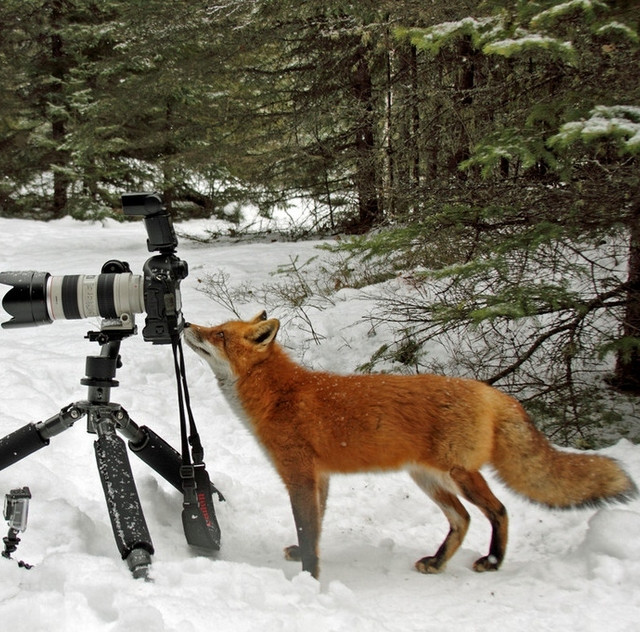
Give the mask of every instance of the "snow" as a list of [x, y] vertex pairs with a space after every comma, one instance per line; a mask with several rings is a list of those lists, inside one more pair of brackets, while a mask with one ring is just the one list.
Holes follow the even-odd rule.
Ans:
[[482, 18], [478, 19], [472, 17], [468, 17], [460, 20], [444, 22], [429, 28], [424, 38], [429, 41], [449, 36], [458, 31], [469, 30], [473, 31], [480, 30], [497, 22], [494, 17]]
[[591, 111], [589, 119], [570, 122], [563, 125], [559, 133], [551, 139], [553, 143], [563, 143], [569, 142], [573, 139], [580, 137], [586, 141], [597, 139], [616, 139], [627, 151], [636, 152], [640, 149], [640, 107], [633, 105], [618, 105], [616, 106], [598, 106]]
[[624, 139], [623, 143], [626, 148], [635, 152], [640, 146], [640, 106], [621, 105], [610, 107], [600, 105], [591, 112], [591, 116], [585, 121], [578, 121], [574, 123], [568, 123], [562, 127], [570, 134], [573, 132], [572, 124], [582, 135], [586, 139], [615, 136], [622, 136]]
[[[412, 569], [414, 561], [437, 550], [447, 526], [441, 513], [404, 474], [346, 476], [333, 481], [321, 543], [321, 577], [319, 583], [282, 557], [282, 548], [296, 540], [287, 494], [267, 458], [224, 401], [207, 366], [190, 351], [185, 350], [192, 399], [211, 478], [227, 499], [215, 505], [222, 532], [222, 549], [215, 558], [199, 556], [186, 545], [181, 526], [181, 495], [130, 452], [131, 464], [155, 548], [150, 583], [134, 579], [117, 552], [85, 420], [51, 440], [50, 445], [0, 472], [0, 495], [28, 484], [32, 494], [28, 527], [14, 557], [35, 565], [31, 570], [20, 569], [15, 561], [0, 558], [0, 618], [3, 630], [38, 632], [56, 630], [161, 632], [166, 631], [329, 631], [508, 630], [636, 630], [640, 610], [640, 502], [598, 510], [549, 511], [517, 497], [487, 473], [491, 486], [510, 512], [510, 539], [504, 566], [497, 573], [475, 574], [470, 564], [488, 549], [488, 521], [471, 506], [472, 524], [467, 538], [442, 575], [424, 576]], [[0, 331], [0, 436], [56, 414], [63, 405], [86, 398], [86, 388], [80, 385], [86, 356], [98, 353], [98, 346], [83, 336], [98, 325], [90, 320]], [[124, 259], [137, 274], [148, 257], [143, 223], [86, 223], [68, 219], [47, 223], [0, 219], [0, 270], [37, 270], [60, 274], [94, 274], [108, 258]], [[231, 314], [199, 291], [199, 279], [223, 269], [234, 284], [269, 282], [270, 273], [299, 254], [303, 261], [317, 254], [314, 243], [220, 243], [210, 246], [181, 239], [178, 254], [190, 264], [190, 274], [181, 286], [185, 318], [203, 324], [226, 321]], [[381, 344], [362, 317], [370, 305], [356, 290], [342, 290], [332, 303], [308, 313], [321, 344], [309, 343], [309, 333], [295, 327], [283, 307], [275, 313], [284, 322], [280, 337], [294, 357], [316, 367], [350, 372]], [[146, 343], [139, 334], [123, 341], [119, 388], [112, 390], [112, 400], [121, 403], [138, 425], [148, 425], [175, 447], [180, 445], [171, 349]], [[616, 458], [640, 482], [640, 447], [624, 441], [601, 452]], [[205, 232], [213, 224], [204, 220], [177, 227], [184, 232]], [[247, 304], [246, 318], [262, 310], [262, 304]]]
[[560, 3], [540, 12], [530, 20], [531, 27], [538, 27], [548, 24], [561, 17], [571, 14], [572, 12], [581, 11], [588, 15], [593, 13], [597, 9], [606, 11], [608, 8], [606, 4], [597, 0], [569, 0], [568, 2]]
[[599, 35], [621, 35], [637, 44], [640, 39], [636, 30], [623, 23], [614, 20], [605, 24], [597, 29], [596, 33]]
[[508, 38], [489, 42], [483, 48], [484, 54], [499, 54], [508, 57], [514, 54], [529, 50], [535, 50], [548, 49], [565, 54], [571, 54], [573, 51], [573, 45], [571, 41], [561, 41], [554, 37], [547, 36], [537, 33], [526, 33], [523, 30], [517, 38]]
[[[461, 34], [471, 35], [474, 40], [483, 41], [502, 32], [504, 25], [504, 20], [502, 16], [492, 16], [480, 18], [467, 17], [460, 20], [443, 22], [424, 29], [417, 29], [412, 36], [412, 42], [421, 47], [426, 48], [435, 54], [439, 51], [442, 45], [453, 36]], [[398, 28], [397, 33], [402, 36], [412, 33]]]

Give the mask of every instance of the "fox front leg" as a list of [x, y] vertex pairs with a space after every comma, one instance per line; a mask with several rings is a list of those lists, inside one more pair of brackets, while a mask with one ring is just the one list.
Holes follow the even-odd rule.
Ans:
[[303, 483], [289, 485], [289, 493], [298, 539], [298, 545], [285, 548], [285, 555], [288, 559], [302, 561], [302, 570], [309, 572], [316, 580], [319, 575], [318, 543], [320, 532], [321, 509], [319, 501], [319, 489], [316, 481], [310, 480]]

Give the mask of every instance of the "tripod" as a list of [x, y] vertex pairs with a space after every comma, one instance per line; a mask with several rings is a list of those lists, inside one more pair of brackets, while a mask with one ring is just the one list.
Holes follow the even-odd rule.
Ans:
[[120, 432], [128, 441], [129, 448], [178, 490], [183, 492], [183, 479], [181, 475], [182, 460], [180, 454], [148, 427], [136, 425], [123, 407], [109, 400], [111, 389], [120, 385], [114, 378], [121, 364], [120, 351], [121, 340], [135, 332], [131, 322], [125, 327], [109, 328], [104, 320], [100, 332], [90, 332], [86, 337], [101, 344], [100, 356], [86, 356], [86, 376], [80, 383], [88, 387], [87, 399], [70, 404], [45, 421], [30, 423], [0, 439], [0, 471], [49, 444], [51, 438], [68, 429], [83, 417], [87, 417], [87, 432], [98, 435], [94, 443], [96, 460], [116, 544], [134, 577], [147, 579], [154, 549], [143, 513], [131, 468], [125, 442], [115, 431]]

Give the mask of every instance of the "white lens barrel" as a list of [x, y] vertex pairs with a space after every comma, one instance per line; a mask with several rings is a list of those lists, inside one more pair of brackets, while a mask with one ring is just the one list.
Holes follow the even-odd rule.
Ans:
[[79, 319], [100, 316], [104, 318], [121, 318], [144, 312], [144, 299], [143, 276], [128, 273], [111, 274], [50, 276], [47, 280], [47, 308], [49, 316], [52, 320], [63, 319]]

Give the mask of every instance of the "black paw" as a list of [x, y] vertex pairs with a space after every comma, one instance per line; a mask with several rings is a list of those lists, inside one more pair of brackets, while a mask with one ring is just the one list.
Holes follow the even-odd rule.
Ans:
[[473, 568], [474, 571], [478, 572], [497, 571], [500, 566], [501, 561], [497, 559], [494, 555], [490, 555], [485, 557], [480, 558], [474, 563]]
[[429, 556], [421, 559], [415, 563], [415, 568], [420, 572], [426, 574], [434, 574], [439, 573], [444, 570], [445, 564], [439, 559], [435, 556]]
[[284, 556], [286, 560], [300, 562], [301, 558], [300, 549], [298, 545], [292, 545], [284, 548]]

